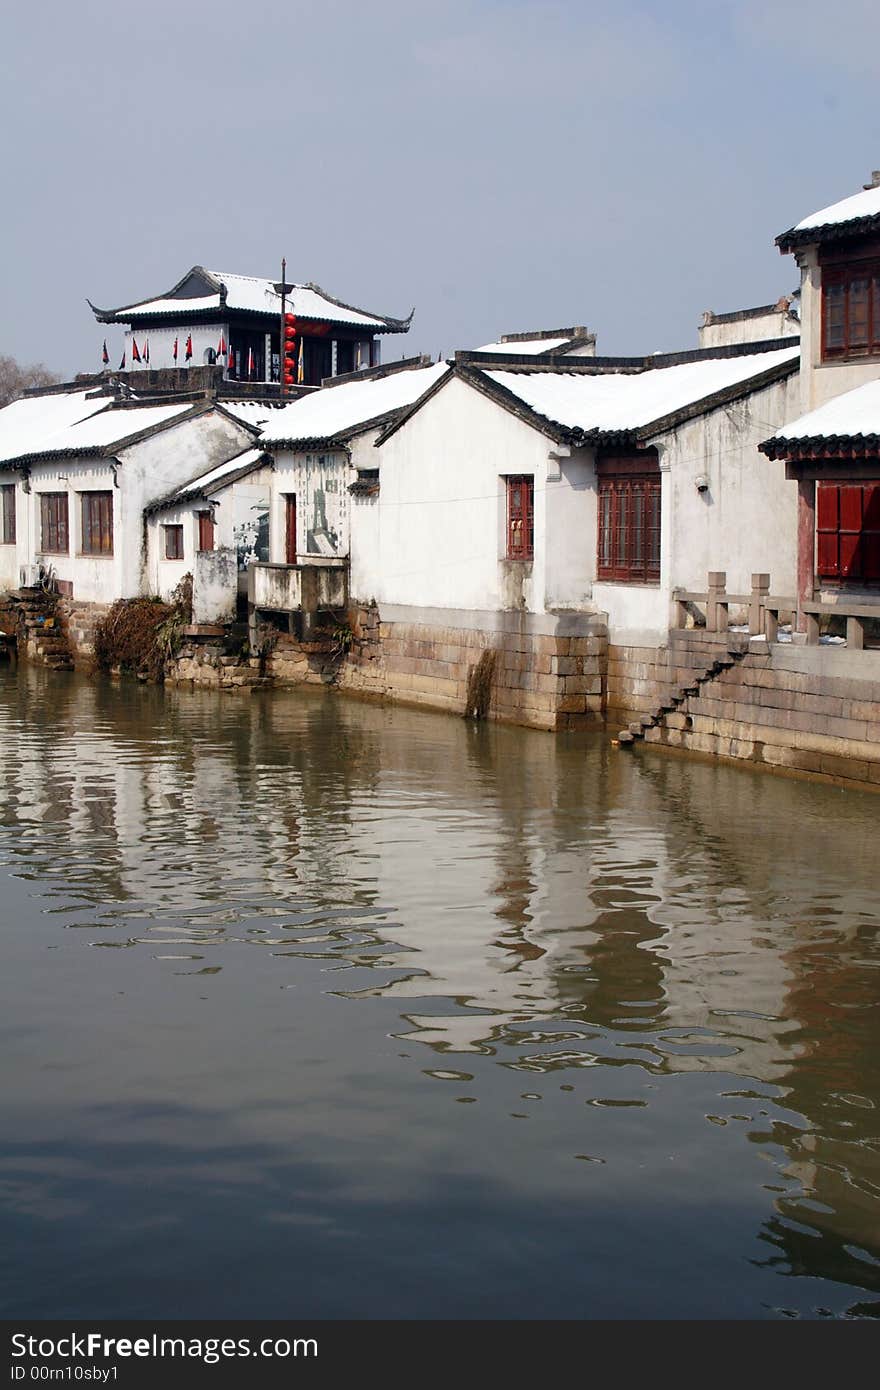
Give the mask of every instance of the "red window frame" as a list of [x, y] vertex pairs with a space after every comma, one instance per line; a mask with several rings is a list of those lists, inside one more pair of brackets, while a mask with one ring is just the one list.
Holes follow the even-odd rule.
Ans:
[[2, 512], [0, 512], [0, 544], [14, 544], [16, 540], [16, 517], [15, 484], [2, 484], [0, 488], [0, 498], [2, 498]]
[[656, 452], [648, 451], [641, 454], [600, 456], [597, 462], [598, 490], [597, 555], [597, 579], [627, 582], [657, 583], [660, 579], [661, 481]]
[[507, 512], [506, 535], [506, 558], [511, 560], [530, 561], [534, 559], [534, 475], [511, 475], [506, 478], [506, 504]]
[[842, 266], [824, 265], [822, 271], [822, 361], [837, 360], [880, 355], [880, 258], [853, 262]]
[[819, 578], [872, 585], [880, 585], [880, 478], [876, 481], [835, 483], [819, 482], [817, 486], [817, 525], [816, 570]]
[[183, 524], [169, 524], [163, 526], [165, 544], [164, 545], [165, 560], [180, 560], [184, 558]]
[[213, 513], [207, 510], [197, 512], [198, 526], [198, 551], [213, 551], [215, 547], [215, 526]]
[[66, 492], [40, 494], [41, 522], [41, 553], [69, 554], [69, 500]]
[[81, 553], [85, 555], [98, 555], [113, 556], [113, 491], [90, 491], [81, 494]]

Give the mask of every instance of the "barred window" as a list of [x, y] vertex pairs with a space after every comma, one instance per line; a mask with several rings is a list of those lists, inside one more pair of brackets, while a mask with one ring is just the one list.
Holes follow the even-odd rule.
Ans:
[[508, 559], [523, 560], [532, 560], [534, 555], [534, 478], [530, 475], [506, 477], [507, 501], [507, 540], [506, 555]]
[[657, 582], [660, 576], [660, 535], [661, 483], [656, 453], [650, 450], [643, 454], [624, 456], [601, 456], [597, 462], [598, 482], [598, 540], [597, 573], [599, 579], [639, 582]]
[[838, 268], [825, 266], [822, 271], [822, 359], [848, 358], [880, 354], [880, 261], [866, 261]]

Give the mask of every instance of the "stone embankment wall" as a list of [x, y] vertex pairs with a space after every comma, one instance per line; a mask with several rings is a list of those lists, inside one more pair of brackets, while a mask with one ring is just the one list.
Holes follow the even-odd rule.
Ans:
[[[863, 789], [880, 790], [880, 651], [850, 651], [842, 647], [750, 642], [745, 655], [701, 684], [696, 695], [689, 696], [644, 732], [647, 743], [819, 778]], [[744, 638], [733, 644], [727, 636], [698, 630], [670, 632], [669, 646], [655, 649], [609, 648], [608, 705], [609, 723], [621, 727], [634, 715], [654, 713], [669, 696], [699, 677], [728, 646], [744, 645]]]
[[288, 687], [303, 684], [333, 684], [342, 652], [334, 641], [302, 642], [283, 634], [277, 636], [261, 653], [251, 654], [248, 650], [236, 652], [229, 647], [242, 644], [226, 642], [219, 628], [216, 639], [202, 637], [184, 642], [175, 659], [168, 666], [166, 678], [170, 683], [225, 690]]
[[[340, 667], [337, 682], [344, 689], [464, 715], [472, 699], [485, 696], [487, 718], [551, 730], [601, 724], [608, 633], [603, 615], [569, 614], [537, 615], [520, 612], [469, 614], [455, 610], [416, 610], [361, 607], [353, 615], [354, 639], [348, 659]], [[474, 674], [483, 675], [483, 690], [475, 689]]]
[[61, 598], [58, 603], [58, 610], [65, 628], [74, 662], [78, 666], [89, 664], [94, 651], [94, 635], [96, 626], [109, 610], [110, 604], [80, 602], [73, 599]]

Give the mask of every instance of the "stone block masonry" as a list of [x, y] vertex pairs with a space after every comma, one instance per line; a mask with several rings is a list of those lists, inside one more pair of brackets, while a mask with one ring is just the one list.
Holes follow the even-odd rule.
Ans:
[[636, 714], [657, 714], [656, 722], [644, 732], [646, 744], [708, 755], [868, 790], [880, 791], [880, 651], [751, 642], [744, 657], [703, 682], [672, 711], [661, 712], [661, 705], [708, 667], [728, 640], [726, 635], [684, 630], [670, 632], [669, 645], [652, 651], [613, 647], [609, 649], [608, 706], [617, 727]]
[[109, 610], [111, 605], [91, 602], [86, 603], [69, 598], [62, 598], [57, 605], [63, 621], [73, 659], [77, 666], [90, 664], [94, 651], [94, 637], [96, 626]]
[[487, 717], [493, 720], [551, 730], [601, 725], [607, 646], [605, 616], [563, 612], [552, 614], [397, 608], [360, 607], [353, 611], [351, 622], [354, 638], [348, 660], [339, 669], [337, 685], [349, 691], [462, 714], [467, 710], [469, 677], [485, 652], [494, 653]]

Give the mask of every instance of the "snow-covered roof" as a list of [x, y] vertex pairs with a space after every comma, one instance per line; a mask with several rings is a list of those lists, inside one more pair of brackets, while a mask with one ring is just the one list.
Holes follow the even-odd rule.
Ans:
[[132, 436], [159, 426], [168, 424], [193, 410], [193, 401], [182, 403], [158, 405], [117, 406], [111, 403], [108, 408], [72, 426], [53, 442], [53, 451], [81, 450], [90, 449], [100, 450], [111, 447]]
[[850, 439], [877, 439], [880, 435], [880, 380], [875, 380], [837, 396], [779, 429], [771, 438], [783, 441]]
[[193, 410], [193, 402], [158, 405], [122, 405], [107, 396], [89, 397], [84, 391], [21, 399], [0, 411], [0, 461], [73, 453], [98, 452], [112, 447], [129, 437], [168, 423]]
[[753, 354], [710, 357], [633, 372], [520, 370], [471, 369], [512, 394], [536, 414], [557, 425], [583, 433], [622, 433], [641, 429], [708, 398], [798, 360], [799, 346]]
[[[196, 318], [207, 313], [215, 317], [223, 310], [277, 316], [281, 310], [281, 297], [273, 280], [213, 270], [196, 266], [165, 294], [115, 309], [101, 309], [88, 302], [100, 322], [127, 322], [145, 317], [175, 316], [179, 318]], [[404, 320], [369, 313], [338, 301], [314, 283], [293, 284], [286, 297], [286, 309], [302, 320], [346, 325], [372, 333], [408, 331], [411, 318]], [[201, 291], [193, 297], [187, 290]]]
[[149, 513], [176, 506], [196, 497], [206, 498], [220, 493], [226, 487], [255, 471], [268, 462], [263, 449], [253, 448], [244, 451], [195, 477], [146, 509]]
[[851, 231], [861, 231], [863, 227], [849, 224], [863, 224], [865, 230], [873, 229], [872, 219], [880, 219], [880, 186], [865, 189], [811, 214], [776, 239], [782, 251], [788, 250], [796, 245], [823, 239], [826, 234], [832, 236]]
[[270, 422], [276, 412], [283, 407], [281, 403], [249, 400], [222, 399], [217, 402], [225, 411], [252, 428], [261, 429]]
[[52, 448], [52, 440], [63, 434], [77, 422], [105, 409], [109, 403], [106, 397], [89, 399], [85, 390], [22, 398], [0, 409], [0, 461], [14, 459], [26, 454], [46, 451]]
[[527, 355], [550, 353], [560, 350], [569, 342], [569, 338], [533, 338], [513, 342], [500, 340], [483, 345], [474, 350], [483, 353]]
[[371, 422], [383, 420], [414, 402], [441, 379], [450, 369], [443, 363], [430, 366], [390, 372], [386, 375], [331, 385], [291, 403], [273, 415], [261, 434], [260, 442], [267, 446], [334, 439], [342, 440], [357, 433]]

